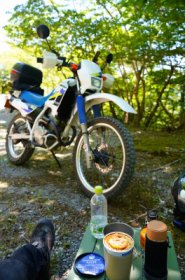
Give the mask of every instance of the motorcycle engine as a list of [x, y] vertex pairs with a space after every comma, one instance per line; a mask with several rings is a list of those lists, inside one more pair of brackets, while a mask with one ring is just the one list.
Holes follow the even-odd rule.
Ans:
[[54, 133], [50, 132], [45, 123], [45, 122], [40, 121], [36, 128], [35, 129], [33, 133], [34, 139], [37, 146], [49, 149], [51, 149], [58, 144], [58, 140], [56, 135]]

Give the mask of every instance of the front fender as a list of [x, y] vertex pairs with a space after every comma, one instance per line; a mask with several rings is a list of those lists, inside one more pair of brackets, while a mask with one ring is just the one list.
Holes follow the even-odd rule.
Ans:
[[110, 101], [114, 103], [120, 108], [124, 111], [130, 113], [136, 114], [136, 112], [133, 108], [132, 106], [131, 106], [125, 101], [121, 98], [112, 94], [106, 93], [97, 93], [90, 95], [86, 97], [85, 98], [85, 103], [86, 111], [87, 111], [94, 105], [104, 103]]
[[[96, 93], [85, 97], [85, 108], [86, 112], [94, 105], [95, 105], [111, 101], [112, 102], [114, 103], [124, 111], [129, 113], [133, 113], [136, 114], [136, 111], [125, 101], [121, 98], [117, 96], [107, 93]], [[69, 121], [69, 125], [74, 125], [78, 123], [78, 116], [77, 111], [77, 107], [76, 105], [71, 115], [71, 117]]]

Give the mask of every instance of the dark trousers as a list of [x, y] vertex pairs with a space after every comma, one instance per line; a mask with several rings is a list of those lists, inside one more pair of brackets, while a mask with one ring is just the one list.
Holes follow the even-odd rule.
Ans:
[[7, 259], [0, 261], [0, 280], [49, 280], [49, 254], [47, 257], [46, 253], [41, 250], [30, 244], [28, 244], [16, 250], [12, 256], [8, 259]]

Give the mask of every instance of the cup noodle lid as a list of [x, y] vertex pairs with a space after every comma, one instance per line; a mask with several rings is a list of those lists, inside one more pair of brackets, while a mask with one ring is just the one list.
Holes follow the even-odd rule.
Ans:
[[[131, 236], [127, 234], [122, 232], [119, 232], [115, 231], [117, 232], [112, 232], [107, 234], [107, 235], [104, 236], [103, 240], [104, 248], [109, 254], [113, 256], [122, 257], [132, 253], [134, 246], [134, 240]], [[124, 236], [128, 239], [130, 243], [130, 247], [126, 249], [120, 249], [122, 250], [112, 248], [107, 242], [107, 241], [110, 236], [116, 235], [119, 234], [120, 234]]]
[[150, 221], [147, 225], [147, 235], [148, 239], [152, 240], [150, 241], [155, 241], [159, 242], [166, 241], [167, 237], [167, 228], [166, 224], [160, 221], [156, 220], [154, 220]]

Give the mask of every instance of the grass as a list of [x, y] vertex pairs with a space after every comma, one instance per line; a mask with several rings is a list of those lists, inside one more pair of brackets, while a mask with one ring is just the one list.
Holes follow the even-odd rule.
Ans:
[[171, 133], [158, 131], [159, 132], [153, 131], [143, 131], [137, 130], [139, 131], [132, 131], [134, 139], [135, 146], [138, 152], [139, 151], [154, 153], [170, 153], [171, 151], [180, 153], [181, 152], [185, 153], [185, 133], [184, 131], [180, 131], [172, 132]]

